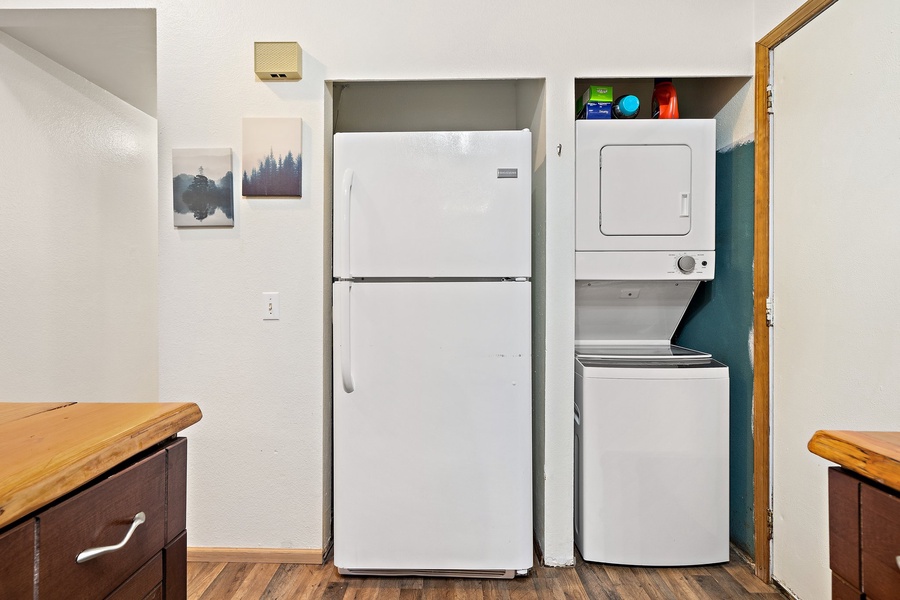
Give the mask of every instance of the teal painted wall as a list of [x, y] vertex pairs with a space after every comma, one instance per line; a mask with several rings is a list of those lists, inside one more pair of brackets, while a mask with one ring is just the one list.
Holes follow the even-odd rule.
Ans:
[[676, 344], [712, 353], [715, 358], [729, 367], [730, 381], [730, 532], [732, 541], [752, 558], [754, 549], [752, 403], [753, 370], [751, 358], [753, 246], [754, 202], [754, 143], [747, 143], [716, 154], [716, 272], [714, 281], [701, 284], [674, 339]]

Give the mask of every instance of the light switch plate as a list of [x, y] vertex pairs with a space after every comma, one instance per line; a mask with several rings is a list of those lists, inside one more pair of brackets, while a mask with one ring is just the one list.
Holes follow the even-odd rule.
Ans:
[[276, 320], [280, 319], [280, 313], [279, 296], [278, 292], [263, 292], [263, 320]]

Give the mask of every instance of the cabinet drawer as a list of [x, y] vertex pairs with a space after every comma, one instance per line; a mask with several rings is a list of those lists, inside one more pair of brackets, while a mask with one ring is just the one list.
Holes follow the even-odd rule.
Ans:
[[161, 551], [155, 556], [105, 600], [130, 600], [152, 598], [156, 592], [162, 597], [163, 567], [163, 555]]
[[35, 521], [32, 519], [26, 522], [0, 534], [0, 598], [33, 598]]
[[187, 600], [187, 542], [186, 531], [182, 533], [164, 549], [165, 582], [165, 600]]
[[[42, 600], [71, 598], [74, 589], [80, 598], [103, 598], [124, 582], [163, 547], [165, 532], [166, 455], [164, 450], [160, 450], [38, 515], [40, 529], [39, 548], [40, 556], [39, 587]], [[144, 512], [147, 520], [137, 527], [128, 543], [121, 549], [79, 564], [75, 557], [86, 549], [115, 545], [123, 541], [137, 512]]]
[[836, 574], [832, 573], [832, 580], [831, 585], [832, 593], [831, 600], [863, 600], [862, 593], [857, 589], [842, 579]]
[[864, 482], [860, 491], [861, 536], [862, 590], [868, 600], [887, 600], [900, 598], [900, 567], [897, 562], [897, 558], [900, 554], [900, 498]]

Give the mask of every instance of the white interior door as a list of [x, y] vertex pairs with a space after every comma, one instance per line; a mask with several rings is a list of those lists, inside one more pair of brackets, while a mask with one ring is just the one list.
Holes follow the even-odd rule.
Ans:
[[841, 0], [774, 49], [773, 196], [772, 262], [774, 307], [773, 348], [773, 576], [802, 598], [830, 598], [826, 462], [806, 451], [806, 444], [817, 429], [900, 430], [900, 378], [896, 377], [900, 356], [900, 269], [896, 266], [900, 250], [900, 120], [897, 116], [897, 100], [900, 95], [899, 29], [900, 5], [896, 0]]
[[530, 569], [532, 559], [531, 396], [531, 284], [527, 282], [335, 283], [334, 480], [335, 564], [342, 569]]

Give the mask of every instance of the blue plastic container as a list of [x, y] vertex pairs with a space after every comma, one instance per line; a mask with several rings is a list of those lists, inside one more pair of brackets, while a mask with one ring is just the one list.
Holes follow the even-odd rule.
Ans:
[[635, 95], [624, 95], [617, 98], [613, 104], [612, 111], [613, 118], [622, 119], [636, 118], [640, 110], [640, 101]]

